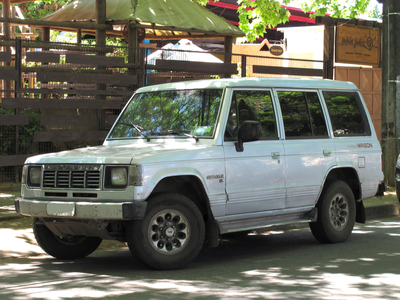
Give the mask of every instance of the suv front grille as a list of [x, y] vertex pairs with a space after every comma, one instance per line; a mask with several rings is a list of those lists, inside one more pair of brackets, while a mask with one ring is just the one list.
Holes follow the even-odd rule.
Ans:
[[74, 167], [71, 167], [70, 170], [59, 170], [53, 167], [50, 171], [45, 169], [43, 172], [43, 188], [58, 188], [89, 189], [97, 189], [101, 188], [101, 176], [100, 167], [96, 170], [71, 170]]

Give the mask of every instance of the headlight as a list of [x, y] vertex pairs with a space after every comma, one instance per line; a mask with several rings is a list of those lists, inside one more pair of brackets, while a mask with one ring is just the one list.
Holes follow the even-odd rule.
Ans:
[[127, 178], [128, 180], [127, 169], [124, 167], [120, 167], [116, 168], [111, 168], [111, 182], [113, 186], [124, 187], [127, 185]]
[[106, 189], [110, 189], [114, 188], [117, 189], [121, 189], [127, 187], [128, 185], [133, 186], [141, 186], [143, 181], [142, 170], [142, 165], [134, 165], [129, 167], [127, 166], [106, 166], [104, 186]]
[[28, 186], [39, 187], [40, 187], [41, 182], [41, 178], [42, 172], [41, 167], [29, 167], [28, 170]]
[[128, 184], [128, 167], [124, 166], [107, 166], [105, 169], [105, 176], [104, 187], [108, 189], [114, 188], [117, 189], [121, 189], [125, 188]]

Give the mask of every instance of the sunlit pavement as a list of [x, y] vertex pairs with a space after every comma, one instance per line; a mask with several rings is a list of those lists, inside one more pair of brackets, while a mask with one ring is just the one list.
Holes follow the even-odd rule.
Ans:
[[[38, 256], [29, 256], [30, 251], [39, 253], [33, 242], [30, 230], [19, 232], [14, 245], [3, 245], [6, 240], [8, 244], [7, 230], [1, 229], [0, 264], [0, 299], [210, 299], [385, 299], [400, 299], [400, 217], [370, 221], [363, 225], [358, 224], [347, 242], [339, 244], [320, 244], [314, 239], [309, 230], [304, 228], [286, 232], [276, 231], [227, 239], [218, 248], [204, 249], [196, 260], [183, 269], [176, 271], [155, 271], [147, 268], [134, 260], [127, 248], [114, 251], [97, 251], [85, 259], [73, 261], [57, 260], [43, 254]], [[11, 250], [12, 254], [3, 255]]]
[[45, 253], [37, 244], [34, 237], [32, 229], [16, 229], [0, 228], [0, 237], [1, 241], [0, 248], [0, 259], [11, 258], [16, 258], [27, 257], [32, 256], [45, 255]]

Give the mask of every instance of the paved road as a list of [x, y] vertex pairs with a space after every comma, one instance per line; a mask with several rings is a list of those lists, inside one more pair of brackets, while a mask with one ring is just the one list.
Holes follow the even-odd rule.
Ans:
[[150, 270], [133, 259], [128, 249], [123, 247], [116, 251], [99, 250], [87, 258], [78, 261], [65, 261], [57, 260], [43, 254], [31, 240], [32, 236], [29, 231], [20, 231], [18, 248], [4, 245], [4, 237], [8, 230], [0, 229], [1, 244], [0, 251], [0, 299], [180, 299], [358, 299], [400, 299], [400, 217], [388, 219], [374, 220], [364, 225], [358, 225], [347, 243], [329, 245], [319, 244], [312, 236], [308, 229], [301, 229], [287, 232], [272, 232], [262, 235], [252, 235], [226, 239], [220, 247], [203, 251], [198, 258], [183, 270], [173, 271], [158, 271]]

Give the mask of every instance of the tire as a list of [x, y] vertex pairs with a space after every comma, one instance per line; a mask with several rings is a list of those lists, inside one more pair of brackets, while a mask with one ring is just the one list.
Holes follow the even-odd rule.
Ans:
[[310, 228], [315, 238], [322, 243], [335, 243], [344, 242], [350, 235], [354, 227], [356, 215], [356, 207], [354, 195], [348, 184], [343, 181], [335, 181], [324, 190], [317, 204], [318, 212], [317, 222], [310, 223]]
[[97, 249], [101, 243], [103, 239], [96, 237], [75, 236], [67, 237], [60, 237], [55, 235], [47, 226], [37, 224], [34, 220], [33, 227], [33, 231], [37, 242], [42, 249], [48, 254], [54, 257], [61, 259], [77, 259], [86, 257]]
[[179, 269], [197, 257], [203, 245], [205, 237], [205, 227], [203, 217], [197, 206], [188, 198], [180, 194], [170, 193], [160, 194], [149, 200], [145, 215], [143, 219], [130, 221], [127, 225], [126, 238], [129, 248], [133, 255], [137, 257], [147, 265], [155, 269], [167, 270], [168, 269]]

